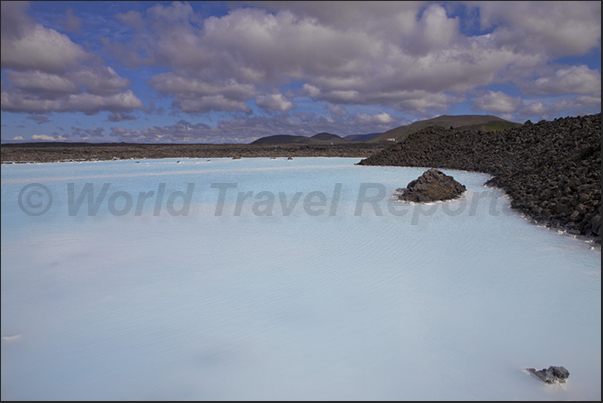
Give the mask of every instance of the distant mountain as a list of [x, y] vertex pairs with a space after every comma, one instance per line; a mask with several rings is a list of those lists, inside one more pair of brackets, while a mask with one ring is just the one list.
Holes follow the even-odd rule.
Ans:
[[272, 136], [263, 137], [254, 141], [249, 144], [257, 144], [261, 145], [270, 144], [291, 144], [308, 143], [312, 142], [310, 138], [305, 136], [283, 135], [274, 135]]
[[337, 144], [353, 142], [384, 143], [403, 140], [409, 134], [429, 126], [438, 126], [447, 128], [452, 127], [458, 130], [471, 130], [494, 131], [515, 127], [522, 126], [521, 124], [508, 121], [492, 115], [464, 115], [452, 116], [444, 115], [431, 119], [415, 122], [411, 124], [392, 129], [384, 133], [356, 134], [343, 137], [333, 134], [325, 132], [319, 133], [311, 137], [291, 135], [276, 135], [264, 137], [256, 140], [250, 144], [268, 145], [273, 144]]
[[369, 134], [362, 134], [350, 135], [343, 137], [345, 140], [350, 141], [367, 141], [381, 134], [382, 133], [371, 133]]
[[322, 132], [311, 137], [290, 135], [276, 135], [264, 137], [256, 140], [251, 143], [252, 144], [266, 145], [269, 144], [326, 144], [345, 143], [348, 141], [338, 136], [330, 133]]
[[508, 121], [492, 115], [463, 115], [453, 116], [443, 115], [435, 118], [416, 122], [409, 125], [398, 127], [376, 136], [367, 142], [376, 143], [392, 141], [400, 141], [407, 137], [408, 135], [428, 126], [438, 126], [447, 128], [451, 127], [457, 130], [472, 130], [495, 131], [522, 126], [522, 124]]
[[336, 143], [336, 142], [340, 143], [345, 142], [347, 141], [337, 135], [331, 134], [326, 132], [322, 132], [315, 135], [311, 137], [311, 139], [322, 142], [331, 142]]

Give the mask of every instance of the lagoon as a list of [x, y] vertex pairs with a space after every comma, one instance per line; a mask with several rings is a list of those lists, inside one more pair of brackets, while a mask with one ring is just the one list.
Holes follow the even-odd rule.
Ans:
[[[398, 203], [389, 195], [423, 173], [423, 168], [354, 166], [358, 159], [330, 158], [258, 159], [179, 159], [12, 165], [2, 165], [2, 270], [1, 275], [2, 399], [117, 399], [228, 400], [240, 399], [495, 400], [601, 400], [601, 252], [585, 241], [534, 225], [509, 208], [509, 200], [501, 191], [484, 187], [488, 175], [444, 169], [468, 189], [461, 199], [424, 206]], [[527, 367], [542, 368], [563, 364], [571, 373], [565, 385], [546, 385], [522, 370]]]

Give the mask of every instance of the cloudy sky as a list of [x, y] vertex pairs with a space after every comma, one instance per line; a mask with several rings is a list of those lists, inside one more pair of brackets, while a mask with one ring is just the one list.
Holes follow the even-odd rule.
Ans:
[[591, 2], [288, 2], [1, 2], [1, 141], [33, 141], [31, 140], [222, 143], [239, 143], [274, 134], [312, 135], [324, 131], [341, 135], [381, 132], [415, 121], [447, 114], [491, 114], [519, 123], [601, 112], [601, 2]]

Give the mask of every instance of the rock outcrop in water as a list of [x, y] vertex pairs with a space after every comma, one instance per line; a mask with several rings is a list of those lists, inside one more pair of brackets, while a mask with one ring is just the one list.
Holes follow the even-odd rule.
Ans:
[[426, 171], [417, 179], [410, 182], [406, 188], [400, 189], [398, 199], [400, 200], [414, 202], [428, 202], [448, 200], [459, 197], [467, 188], [455, 180], [452, 176], [448, 176], [436, 169], [433, 168]]
[[601, 243], [601, 114], [594, 115], [562, 118], [551, 121], [544, 121], [534, 124], [528, 121], [521, 127], [492, 132], [451, 130], [440, 127], [430, 127], [412, 134], [404, 141], [393, 145], [361, 161], [358, 165], [380, 165], [440, 168], [466, 170], [487, 173], [494, 177], [486, 184], [503, 189], [512, 199], [511, 207], [520, 211], [530, 217], [536, 222], [552, 228], [562, 229], [571, 234], [588, 236]]
[[558, 383], [565, 383], [569, 375], [569, 371], [562, 366], [551, 366], [547, 369], [537, 370], [533, 368], [525, 369], [530, 373], [534, 375], [540, 379], [544, 382], [549, 384]]

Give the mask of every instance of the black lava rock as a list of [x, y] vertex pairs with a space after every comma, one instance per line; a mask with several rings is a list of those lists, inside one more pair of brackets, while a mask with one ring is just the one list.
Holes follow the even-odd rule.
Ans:
[[570, 374], [568, 370], [562, 366], [550, 366], [548, 369], [536, 370], [533, 368], [528, 368], [527, 371], [540, 379], [544, 382], [549, 384], [558, 383], [565, 383]]
[[410, 182], [407, 187], [399, 190], [400, 195], [398, 197], [399, 200], [415, 202], [428, 202], [448, 200], [459, 197], [467, 188], [455, 180], [452, 176], [448, 176], [436, 169], [433, 168], [426, 171], [417, 179]]
[[434, 126], [426, 128], [411, 134], [401, 143], [397, 143], [360, 161], [358, 165], [376, 165], [422, 167], [428, 166], [441, 169], [455, 169], [482, 172], [494, 176], [485, 184], [503, 189], [512, 199], [512, 208], [517, 209], [540, 224], [589, 237], [599, 244], [601, 239], [600, 221], [601, 205], [601, 114], [586, 116], [560, 118], [553, 121], [542, 121], [536, 124], [526, 122], [523, 126], [499, 131], [484, 132], [476, 131], [458, 131]]

